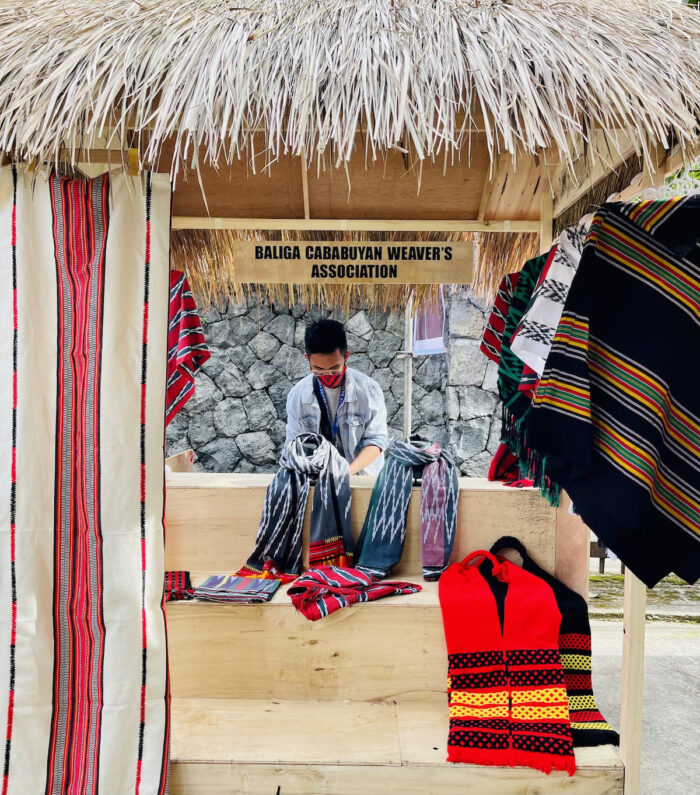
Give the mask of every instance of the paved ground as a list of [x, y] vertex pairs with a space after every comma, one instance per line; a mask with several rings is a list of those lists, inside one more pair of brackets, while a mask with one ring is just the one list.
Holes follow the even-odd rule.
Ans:
[[[643, 734], [642, 795], [697, 795], [700, 791], [700, 623], [655, 621], [647, 622], [646, 635]], [[592, 623], [594, 691], [600, 708], [611, 724], [619, 727], [622, 626], [621, 621], [594, 619]]]

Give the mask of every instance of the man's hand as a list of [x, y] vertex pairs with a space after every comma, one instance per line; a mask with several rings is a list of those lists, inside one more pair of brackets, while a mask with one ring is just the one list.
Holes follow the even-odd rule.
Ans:
[[356, 458], [349, 464], [349, 474], [352, 475], [356, 474], [365, 468], [378, 458], [382, 451], [379, 447], [372, 445], [368, 445], [367, 447], [363, 448]]

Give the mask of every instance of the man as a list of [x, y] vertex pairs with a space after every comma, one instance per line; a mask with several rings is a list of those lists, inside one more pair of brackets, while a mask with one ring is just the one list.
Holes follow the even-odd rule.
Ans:
[[349, 474], [377, 475], [383, 466], [383, 451], [388, 443], [385, 400], [382, 390], [377, 382], [357, 370], [347, 367], [348, 353], [345, 330], [341, 324], [332, 320], [323, 320], [307, 326], [305, 337], [305, 350], [311, 373], [292, 388], [287, 399], [287, 422], [286, 443], [291, 442], [297, 435], [307, 432], [320, 433], [335, 445], [340, 453], [349, 463]]

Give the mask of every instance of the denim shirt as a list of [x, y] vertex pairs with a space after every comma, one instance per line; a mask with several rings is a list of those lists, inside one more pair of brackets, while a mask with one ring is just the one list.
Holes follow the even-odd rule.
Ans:
[[[346, 458], [350, 461], [354, 460], [363, 448], [370, 445], [379, 447], [382, 451], [386, 449], [388, 441], [386, 408], [382, 389], [376, 381], [357, 370], [348, 367], [345, 379], [345, 400], [338, 410], [339, 432]], [[321, 411], [313, 390], [313, 374], [309, 374], [293, 387], [287, 398], [287, 412], [286, 445], [298, 435], [306, 432], [320, 432]], [[384, 458], [383, 453], [363, 470], [362, 474], [377, 475], [383, 466]]]

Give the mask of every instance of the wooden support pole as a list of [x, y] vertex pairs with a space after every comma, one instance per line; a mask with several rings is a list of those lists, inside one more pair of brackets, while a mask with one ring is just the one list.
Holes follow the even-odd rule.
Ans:
[[553, 239], [553, 222], [554, 202], [546, 171], [543, 170], [543, 178], [541, 208], [540, 221], [540, 252], [544, 254], [551, 250]]
[[405, 344], [404, 349], [405, 353], [404, 362], [403, 421], [404, 439], [411, 437], [412, 427], [412, 398], [413, 366], [413, 295], [411, 295], [408, 300], [405, 312]]
[[304, 218], [308, 220], [310, 217], [310, 203], [309, 194], [308, 173], [306, 165], [306, 156], [303, 152], [301, 158], [302, 182], [303, 203], [304, 211]]
[[625, 767], [624, 795], [640, 795], [641, 776], [643, 688], [646, 603], [647, 597], [646, 586], [627, 569], [624, 585], [623, 628], [624, 632], [623, 647], [621, 692], [620, 755]]

